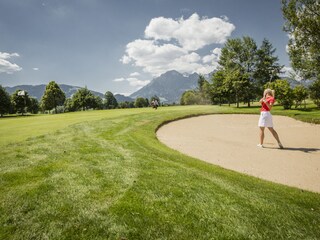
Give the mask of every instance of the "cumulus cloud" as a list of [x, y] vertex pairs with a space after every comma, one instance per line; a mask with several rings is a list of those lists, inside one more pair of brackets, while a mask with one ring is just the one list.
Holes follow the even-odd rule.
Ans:
[[19, 54], [17, 53], [12, 53], [12, 54], [4, 52], [0, 52], [0, 73], [4, 73], [11, 74], [15, 72], [23, 70], [22, 69], [22, 68], [16, 64], [9, 61], [7, 60], [14, 57], [19, 57]]
[[131, 62], [131, 58], [129, 56], [125, 55], [120, 59], [120, 62], [124, 63], [122, 64], [127, 64]]
[[112, 81], [116, 82], [120, 82], [125, 81], [125, 78], [117, 78]]
[[210, 55], [207, 55], [202, 58], [203, 63], [209, 63], [213, 64], [218, 62], [221, 54], [221, 48], [214, 48], [216, 49], [212, 50]]
[[145, 38], [151, 38], [157, 40], [168, 40], [174, 39], [178, 41], [179, 45], [185, 49], [192, 51], [200, 49], [207, 45], [214, 44], [212, 43], [220, 44], [224, 43], [231, 34], [235, 27], [233, 24], [229, 23], [226, 17], [220, 18], [207, 18], [205, 17], [201, 18], [196, 12], [187, 19], [179, 18], [181, 19], [175, 20], [168, 18], [160, 17], [152, 19], [148, 25], [145, 30]]
[[[130, 86], [137, 87], [141, 88], [142, 87], [148, 84], [149, 82], [150, 84], [150, 80], [142, 80], [135, 77], [134, 76], [133, 78], [131, 73], [130, 75], [131, 77], [127, 78], [121, 77], [122, 78], [117, 78], [112, 81], [117, 82], [122, 82], [126, 81], [128, 82]], [[136, 73], [133, 75], [136, 75], [137, 71]]]
[[134, 72], [130, 74], [130, 76], [135, 77], [136, 76], [140, 76], [140, 73], [138, 72]]
[[149, 82], [150, 84], [150, 80], [140, 80], [136, 78], [127, 78], [126, 80], [128, 81], [131, 86], [138, 87], [142, 87], [148, 84]]
[[142, 68], [144, 72], [149, 73], [155, 77], [169, 70], [173, 69], [181, 72], [185, 72], [189, 73], [196, 72], [204, 74], [211, 72], [217, 67], [217, 63], [221, 53], [221, 48], [215, 48], [209, 55], [203, 56], [199, 55], [196, 51], [206, 46], [213, 44], [223, 44], [231, 34], [235, 27], [232, 23], [229, 23], [226, 16], [219, 18], [210, 18], [204, 17], [200, 18], [198, 14], [195, 13], [186, 19], [182, 18], [176, 19], [160, 17], [152, 19], [145, 30], [145, 39], [137, 39], [127, 44], [125, 54], [120, 60], [122, 63], [127, 64], [131, 63], [134, 66]]

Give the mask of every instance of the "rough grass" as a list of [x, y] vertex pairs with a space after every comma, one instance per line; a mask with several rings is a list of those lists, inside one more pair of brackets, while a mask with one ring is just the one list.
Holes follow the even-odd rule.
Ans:
[[[186, 156], [168, 148], [156, 140], [155, 129], [163, 122], [192, 115], [216, 113], [257, 113], [257, 109], [237, 109], [222, 107], [196, 106], [161, 108], [156, 111], [149, 109], [140, 109], [90, 112], [59, 115], [0, 120], [0, 136], [12, 125], [19, 128], [28, 127], [23, 137], [12, 134], [7, 142], [2, 140], [0, 160], [0, 239], [320, 239], [320, 195], [313, 193], [269, 182], [224, 169]], [[47, 119], [51, 121], [53, 128], [45, 127]], [[275, 109], [275, 113], [283, 113], [282, 109]], [[315, 118], [313, 112], [308, 119]], [[7, 127], [3, 127], [2, 122], [7, 123]]]

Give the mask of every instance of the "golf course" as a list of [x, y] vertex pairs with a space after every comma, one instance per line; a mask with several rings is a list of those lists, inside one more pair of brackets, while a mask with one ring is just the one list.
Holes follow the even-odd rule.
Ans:
[[[145, 108], [86, 111], [49, 115], [9, 116], [0, 119], [0, 239], [175, 239], [320, 239], [320, 194], [312, 191], [273, 182], [228, 169], [187, 155], [171, 148], [158, 140], [156, 132], [163, 126], [173, 121], [203, 115], [232, 114], [233, 118], [240, 114], [255, 114], [258, 120], [259, 108], [216, 106], [184, 106], [162, 107], [157, 110]], [[281, 115], [300, 121], [311, 123], [315, 125], [320, 123], [320, 111], [313, 109], [284, 111], [279, 105], [272, 109], [274, 116]], [[255, 144], [258, 140], [258, 128], [255, 124], [257, 138], [252, 140]]]

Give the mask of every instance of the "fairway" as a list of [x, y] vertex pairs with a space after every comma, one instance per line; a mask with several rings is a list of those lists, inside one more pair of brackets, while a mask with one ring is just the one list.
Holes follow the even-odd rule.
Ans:
[[80, 112], [55, 115], [45, 115], [0, 119], [0, 193], [0, 239], [175, 239], [320, 239], [320, 195], [252, 177], [216, 166], [185, 155], [160, 143], [156, 137], [156, 131], [161, 124], [178, 119], [205, 114], [238, 113], [256, 113], [258, 109], [237, 109], [228, 107], [208, 106], [194, 106], [180, 107], [164, 107], [154, 110], [150, 108]]

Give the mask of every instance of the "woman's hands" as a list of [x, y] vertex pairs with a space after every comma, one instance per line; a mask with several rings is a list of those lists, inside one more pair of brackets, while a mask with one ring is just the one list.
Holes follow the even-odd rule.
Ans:
[[266, 99], [265, 98], [261, 98], [259, 102], [260, 103], [262, 104], [263, 102], [266, 103]]

